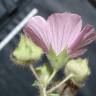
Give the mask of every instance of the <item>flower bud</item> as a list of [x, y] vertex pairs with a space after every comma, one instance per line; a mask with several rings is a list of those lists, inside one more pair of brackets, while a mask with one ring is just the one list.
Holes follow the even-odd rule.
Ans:
[[74, 84], [79, 85], [83, 83], [87, 78], [90, 74], [90, 70], [88, 66], [88, 61], [89, 60], [85, 59], [77, 58], [79, 59], [71, 60], [66, 64], [65, 68], [64, 72], [65, 70], [65, 75], [69, 76], [67, 75], [71, 74], [75, 75], [70, 79], [72, 80]]
[[32, 63], [32, 61], [34, 61], [40, 59], [40, 58], [43, 53], [42, 49], [36, 45], [29, 39], [23, 35], [21, 35], [20, 41], [17, 48], [16, 48], [12, 54], [12, 57], [13, 61], [14, 61], [19, 64], [23, 64]]

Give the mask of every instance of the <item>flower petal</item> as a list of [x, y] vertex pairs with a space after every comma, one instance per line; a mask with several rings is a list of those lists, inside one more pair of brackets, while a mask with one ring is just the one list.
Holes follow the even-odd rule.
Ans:
[[23, 30], [24, 30], [25, 34], [29, 37], [38, 45], [42, 48], [43, 48], [44, 51], [48, 51], [49, 45], [50, 43], [48, 38], [49, 34], [48, 36], [49, 32], [49, 27], [46, 21], [40, 16], [36, 16], [31, 18], [30, 19], [25, 26]]
[[87, 50], [88, 49], [82, 48], [84, 49], [80, 49], [75, 52], [74, 52], [70, 54], [69, 54], [71, 58], [75, 58], [84, 54]]
[[73, 45], [73, 44], [76, 40], [81, 32], [82, 26], [82, 21], [81, 16], [80, 16], [76, 14], [72, 14], [71, 19], [71, 23], [70, 21], [71, 25], [70, 25], [72, 29], [71, 31], [70, 29], [71, 33], [70, 31], [70, 36], [68, 38], [68, 43], [67, 41], [68, 47], [69, 47]]
[[82, 41], [79, 47], [81, 48], [82, 47], [86, 46], [96, 40], [96, 33], [92, 25], [87, 25], [86, 29], [88, 26], [90, 30], [84, 30], [82, 31], [87, 31], [83, 37]]
[[84, 39], [85, 37], [85, 36], [87, 33], [88, 35], [91, 30], [92, 30], [92, 26], [86, 25], [83, 29], [78, 35], [74, 41], [72, 45], [71, 44], [69, 48], [71, 52], [72, 51], [79, 49], [80, 47], [81, 49], [81, 43], [85, 42], [84, 41], [83, 37]]
[[64, 13], [56, 13], [52, 15], [48, 18], [48, 22], [50, 25], [50, 29], [52, 33], [52, 35], [51, 33], [52, 37], [51, 41], [52, 43], [52, 47], [56, 52], [57, 54], [61, 54], [60, 53], [65, 47], [67, 47], [67, 44], [70, 44], [70, 40], [72, 44], [72, 40], [75, 39], [81, 30], [82, 26], [82, 21], [80, 16], [75, 14], [72, 14], [67, 12]]
[[[94, 29], [92, 25], [86, 25], [83, 29], [74, 43], [69, 49], [69, 54], [71, 54], [71, 57], [73, 53], [73, 57], [77, 55], [78, 57], [78, 55], [82, 55], [87, 51], [82, 47], [84, 47], [91, 43], [95, 40], [96, 40], [96, 32], [95, 34]], [[84, 49], [84, 50], [83, 51], [83, 49]], [[81, 52], [81, 53], [80, 54], [80, 52]], [[74, 54], [75, 54], [75, 55], [74, 56]]]
[[23, 30], [23, 31], [27, 37], [40, 47], [46, 52], [48, 51], [48, 49], [42, 39], [37, 36], [33, 31], [28, 28], [25, 27]]
[[88, 25], [85, 26], [79, 35], [77, 39], [74, 43], [70, 48], [71, 51], [77, 50], [81, 48], [86, 46], [91, 43], [95, 40], [96, 40], [96, 32], [95, 34], [93, 26], [88, 24]]
[[90, 38], [90, 37], [94, 32], [95, 31], [92, 25], [89, 24], [85, 26], [82, 31], [87, 31], [85, 32], [86, 34], [84, 36], [83, 40], [86, 40], [84, 39]]

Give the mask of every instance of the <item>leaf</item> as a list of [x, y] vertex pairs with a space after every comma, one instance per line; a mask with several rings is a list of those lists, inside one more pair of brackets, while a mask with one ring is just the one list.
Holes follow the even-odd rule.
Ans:
[[31, 85], [34, 87], [38, 87], [39, 83], [35, 80], [33, 84]]

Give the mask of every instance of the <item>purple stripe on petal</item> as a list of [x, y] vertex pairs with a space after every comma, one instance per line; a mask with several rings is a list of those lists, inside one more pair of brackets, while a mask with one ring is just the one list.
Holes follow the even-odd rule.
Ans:
[[44, 51], [48, 51], [50, 43], [49, 39], [48, 35], [49, 37], [48, 33], [49, 35], [49, 27], [47, 22], [40, 16], [36, 16], [31, 18], [30, 19], [27, 23], [24, 28], [25, 31], [26, 29], [25, 33], [38, 45], [42, 48], [43, 48]]
[[72, 43], [71, 37], [73, 40], [73, 36], [75, 38], [76, 35], [79, 34], [80, 30], [81, 32], [82, 25], [82, 21], [80, 16], [75, 14], [71, 14], [71, 13], [66, 12], [64, 13], [57, 13], [53, 14], [48, 18], [48, 22], [50, 25], [51, 33], [52, 37], [53, 37], [51, 42], [52, 46], [52, 48], [57, 52], [55, 53], [60, 54], [61, 51], [66, 47], [67, 47], [67, 44], [71, 42], [68, 41], [71, 41]]
[[78, 49], [79, 49], [86, 46], [91, 43], [95, 40], [96, 40], [96, 32], [95, 34], [94, 29], [92, 25], [86, 25], [88, 26], [84, 28], [88, 28], [89, 26], [89, 30], [84, 30], [86, 31], [85, 34], [82, 39], [77, 48]]
[[79, 34], [73, 44], [69, 47], [71, 51], [72, 49], [73, 51], [78, 49], [80, 47], [81, 43], [82, 41], [83, 43], [83, 39], [86, 34], [92, 30], [92, 26], [87, 25], [87, 27], [86, 25], [83, 29]]
[[32, 40], [33, 41], [46, 52], [48, 52], [50, 49], [52, 47], [56, 54], [57, 55], [61, 53], [64, 49], [65, 48], [67, 48], [68, 51], [71, 56], [73, 55], [73, 57], [78, 56], [84, 54], [87, 49], [83, 48], [86, 46], [91, 43], [95, 40], [96, 40], [96, 34], [92, 25], [86, 25], [82, 30], [82, 20], [80, 15], [79, 17], [79, 15], [67, 12], [63, 12], [65, 13], [55, 13], [50, 16], [49, 17], [47, 21], [42, 17], [40, 16], [36, 16], [29, 19], [31, 20], [29, 20], [24, 28], [24, 31], [27, 37], [31, 38]]
[[42, 39], [40, 38], [35, 34], [34, 35], [34, 31], [33, 33], [31, 29], [31, 32], [28, 28], [24, 28], [23, 31], [30, 40], [31, 40], [40, 47], [45, 51], [43, 52], [48, 52], [48, 49]]
[[83, 49], [85, 48], [81, 49], [80, 49], [75, 52], [71, 53], [69, 53], [69, 54], [71, 58], [75, 58], [84, 54], [87, 50], [88, 49]]

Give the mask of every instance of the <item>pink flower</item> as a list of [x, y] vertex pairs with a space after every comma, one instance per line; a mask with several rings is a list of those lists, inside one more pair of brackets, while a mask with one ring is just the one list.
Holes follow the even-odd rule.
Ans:
[[62, 13], [58, 13], [52, 14], [52, 15], [48, 17], [47, 21], [42, 17], [41, 16], [37, 16], [30, 18], [30, 19], [27, 23], [23, 30], [26, 35], [27, 36], [39, 46], [47, 53], [50, 49], [52, 47], [56, 54], [56, 55], [60, 54], [66, 47], [68, 54], [72, 57], [76, 57], [85, 53], [87, 49], [84, 47], [86, 46], [95, 40], [96, 40], [96, 33], [94, 31], [94, 27], [93, 29], [92, 25], [86, 25], [82, 30], [82, 20], [80, 15], [79, 17], [79, 15], [66, 12]]

